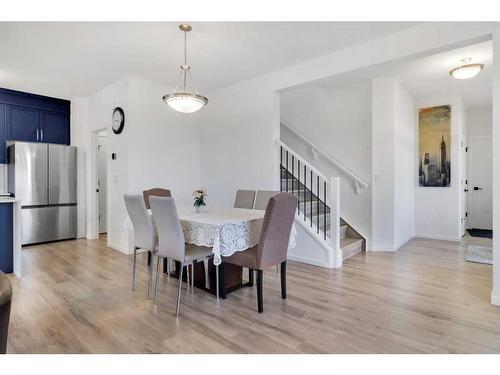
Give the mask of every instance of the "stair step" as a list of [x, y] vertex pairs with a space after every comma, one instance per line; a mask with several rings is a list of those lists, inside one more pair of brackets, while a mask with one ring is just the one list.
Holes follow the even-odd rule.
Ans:
[[363, 241], [362, 239], [358, 238], [348, 237], [346, 237], [342, 239], [341, 238], [340, 245], [342, 251], [342, 255], [343, 261], [362, 251]]

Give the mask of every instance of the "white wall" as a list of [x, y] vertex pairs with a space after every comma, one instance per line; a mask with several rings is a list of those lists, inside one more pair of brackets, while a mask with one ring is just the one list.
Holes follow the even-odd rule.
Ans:
[[493, 65], [493, 73], [494, 75], [493, 82], [492, 132], [493, 146], [493, 211], [493, 284], [491, 295], [491, 302], [496, 305], [500, 305], [500, 214], [500, 187], [500, 64], [497, 63], [500, 61], [500, 27], [497, 27], [493, 34], [493, 61], [497, 62]]
[[[87, 176], [85, 187], [86, 193], [79, 192], [79, 198], [86, 201], [87, 210], [85, 214], [88, 224], [94, 222], [92, 204], [95, 200], [95, 177], [92, 173], [94, 160], [92, 160], [92, 132], [104, 128], [108, 130], [108, 154], [117, 153], [117, 160], [112, 160], [108, 156], [108, 246], [127, 253], [132, 247], [130, 232], [123, 226], [127, 216], [122, 196], [127, 193], [141, 194], [144, 189], [154, 187], [163, 187], [170, 188], [179, 205], [192, 204], [191, 192], [201, 185], [201, 148], [199, 130], [190, 117], [172, 111], [162, 102], [162, 97], [170, 88], [135, 77], [128, 77], [104, 88], [90, 97], [73, 100], [74, 111], [72, 120], [82, 128], [75, 136], [74, 142], [84, 152], [85, 168], [81, 169], [79, 181]], [[125, 110], [125, 126], [121, 135], [115, 135], [111, 129], [111, 117], [112, 111], [117, 105]], [[87, 226], [87, 236], [91, 232]]]
[[415, 190], [414, 177], [416, 173], [414, 155], [414, 151], [416, 146], [415, 139], [415, 102], [413, 97], [396, 81], [395, 90], [395, 198], [395, 237], [394, 248], [398, 249], [415, 235]]
[[415, 181], [416, 191], [415, 198], [416, 236], [430, 238], [459, 241], [463, 235], [461, 222], [463, 214], [464, 196], [463, 192], [464, 174], [464, 164], [463, 149], [466, 140], [465, 121], [465, 111], [461, 98], [455, 95], [448, 95], [417, 99], [417, 103], [415, 134], [416, 139], [415, 156], [415, 165], [418, 165], [418, 109], [422, 108], [445, 105], [451, 105], [451, 143], [450, 147], [451, 171], [451, 178], [450, 187], [418, 187], [418, 177], [415, 173]]
[[373, 79], [372, 90], [372, 167], [373, 171], [372, 182], [372, 233], [373, 239], [372, 250], [395, 251], [414, 236], [415, 227], [414, 222], [415, 213], [414, 208], [415, 195], [414, 182], [415, 165], [414, 156], [415, 139], [414, 130], [414, 119], [415, 107], [413, 98], [395, 79], [389, 78]]
[[[300, 86], [283, 91], [280, 95], [280, 103], [281, 117], [295, 129], [305, 136], [322, 150], [328, 153], [347, 168], [367, 182], [371, 181], [371, 149], [372, 145], [371, 126], [371, 82], [367, 80], [329, 89], [325, 89], [313, 86]], [[320, 154], [314, 159], [310, 147], [285, 126], [280, 126], [280, 139], [303, 157], [316, 168], [328, 177], [341, 176], [340, 203], [341, 216], [367, 239], [367, 248], [371, 248], [371, 187], [361, 190], [361, 194], [356, 194], [353, 185], [353, 181], [334, 165]]]
[[486, 107], [480, 107], [470, 108], [466, 109], [466, 121], [467, 135], [469, 139], [476, 136], [483, 136], [492, 135], [492, 109], [491, 105]]

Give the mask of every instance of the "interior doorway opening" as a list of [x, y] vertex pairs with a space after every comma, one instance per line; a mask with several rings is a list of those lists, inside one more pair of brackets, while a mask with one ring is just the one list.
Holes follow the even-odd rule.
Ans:
[[102, 237], [106, 235], [108, 230], [107, 199], [107, 134], [107, 130], [102, 130], [97, 133], [97, 171], [96, 194], [98, 205], [97, 216], [99, 237]]

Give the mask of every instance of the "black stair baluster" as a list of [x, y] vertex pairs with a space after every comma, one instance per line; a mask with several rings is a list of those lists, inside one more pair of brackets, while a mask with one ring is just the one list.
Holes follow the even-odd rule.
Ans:
[[283, 180], [282, 182], [283, 176], [283, 148], [284, 147], [280, 146], [280, 192], [283, 192]]
[[294, 169], [295, 159], [293, 154], [292, 156], [292, 174], [291, 172], [292, 178], [292, 185], [291, 190], [292, 188], [292, 194], [294, 194], [294, 181], [295, 183]]
[[313, 205], [312, 198], [313, 180], [313, 172], [311, 169], [310, 174], [310, 198], [311, 196], [310, 203], [310, 224], [311, 228], [313, 224], [312, 213], [312, 209]]
[[288, 149], [286, 152], [286, 192], [290, 191], [288, 189], [288, 160], [289, 156], [288, 153]]
[[300, 217], [300, 168], [300, 160], [297, 160], [298, 166], [297, 171], [298, 169], [298, 179], [297, 177], [298, 185], [297, 184], [298, 192], [298, 198], [299, 198], [298, 202], [298, 206], [297, 208], [298, 212], [297, 212]]
[[306, 221], [306, 213], [307, 195], [307, 168], [305, 164], [304, 167], [304, 196], [303, 207], [304, 221]]
[[319, 180], [319, 174], [317, 177], [317, 197], [316, 201], [317, 209], [317, 233], [319, 233], [319, 213], [320, 203], [319, 199], [320, 195]]
[[326, 210], [326, 192], [327, 184], [325, 179], [323, 189], [324, 187], [324, 193], [323, 195], [324, 199], [323, 204], [324, 204], [323, 208], [324, 212], [324, 240], [326, 240], [327, 236], [327, 227]]

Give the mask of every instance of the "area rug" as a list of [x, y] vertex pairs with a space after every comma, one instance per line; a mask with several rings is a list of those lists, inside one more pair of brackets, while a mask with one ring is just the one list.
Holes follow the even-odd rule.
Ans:
[[493, 264], [492, 251], [491, 247], [469, 244], [467, 246], [466, 255], [465, 259], [468, 261], [473, 262], [489, 264]]
[[479, 229], [471, 228], [473, 229], [467, 229], [468, 233], [473, 237], [494, 238], [493, 237], [493, 230]]

